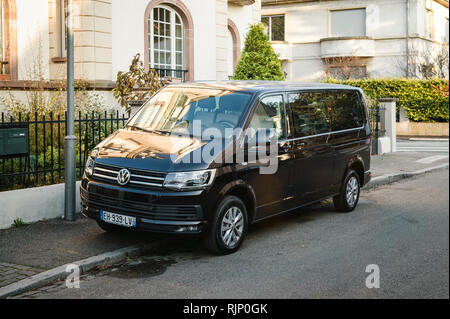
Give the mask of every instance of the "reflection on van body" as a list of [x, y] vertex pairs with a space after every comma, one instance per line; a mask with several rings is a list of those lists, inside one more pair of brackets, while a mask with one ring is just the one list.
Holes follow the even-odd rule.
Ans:
[[361, 90], [353, 87], [324, 84], [308, 84], [277, 82], [241, 82], [232, 81], [177, 84], [166, 87], [150, 99], [125, 126], [98, 145], [93, 151], [87, 163], [81, 186], [81, 198], [84, 215], [96, 220], [100, 227], [107, 231], [119, 231], [127, 228], [157, 232], [188, 234], [202, 234], [206, 245], [211, 251], [221, 254], [232, 253], [241, 246], [249, 225], [260, 220], [332, 197], [337, 211], [353, 211], [357, 206], [360, 190], [370, 179], [370, 151], [371, 133], [364, 97]]

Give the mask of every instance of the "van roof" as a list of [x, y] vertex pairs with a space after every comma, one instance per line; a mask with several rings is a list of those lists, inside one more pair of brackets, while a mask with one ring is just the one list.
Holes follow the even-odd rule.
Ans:
[[359, 89], [351, 86], [325, 83], [299, 82], [271, 81], [231, 81], [200, 81], [172, 84], [169, 87], [185, 87], [198, 88], [221, 89], [225, 89], [233, 91], [245, 91], [254, 93], [284, 89], [289, 90], [327, 89], [334, 89], [335, 90], [346, 89], [359, 90]]

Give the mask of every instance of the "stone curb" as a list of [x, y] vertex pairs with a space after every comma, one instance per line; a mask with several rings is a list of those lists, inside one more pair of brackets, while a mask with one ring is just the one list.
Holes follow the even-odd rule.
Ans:
[[68, 265], [78, 265], [80, 268], [80, 275], [99, 266], [104, 266], [114, 264], [124, 260], [128, 257], [135, 257], [146, 252], [148, 248], [146, 245], [135, 245], [99, 255], [78, 261], [52, 269], [22, 280], [4, 287], [0, 288], [0, 299], [3, 299], [23, 293], [27, 291], [39, 288], [50, 284], [58, 280], [65, 280], [70, 273], [65, 271]]
[[397, 182], [401, 180], [407, 179], [422, 175], [428, 173], [440, 170], [449, 168], [449, 163], [436, 166], [427, 168], [413, 172], [408, 172], [397, 174], [390, 174], [374, 177], [369, 184], [364, 187], [365, 190], [370, 189], [381, 186], [391, 184]]

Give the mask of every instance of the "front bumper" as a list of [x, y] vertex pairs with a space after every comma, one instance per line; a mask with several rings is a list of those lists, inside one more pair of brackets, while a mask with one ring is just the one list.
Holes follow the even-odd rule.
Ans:
[[185, 194], [187, 196], [171, 196], [156, 192], [151, 192], [122, 188], [100, 183], [84, 181], [81, 186], [80, 191], [82, 210], [82, 214], [92, 219], [99, 220], [101, 210], [137, 218], [136, 219], [136, 230], [164, 233], [194, 234], [203, 232], [205, 222], [204, 213], [201, 203], [201, 192]]

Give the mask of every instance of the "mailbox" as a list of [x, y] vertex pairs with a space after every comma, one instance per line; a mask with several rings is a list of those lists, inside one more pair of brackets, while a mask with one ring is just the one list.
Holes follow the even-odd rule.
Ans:
[[27, 156], [29, 153], [29, 130], [27, 125], [15, 125], [13, 123], [5, 125], [0, 125], [0, 158]]

